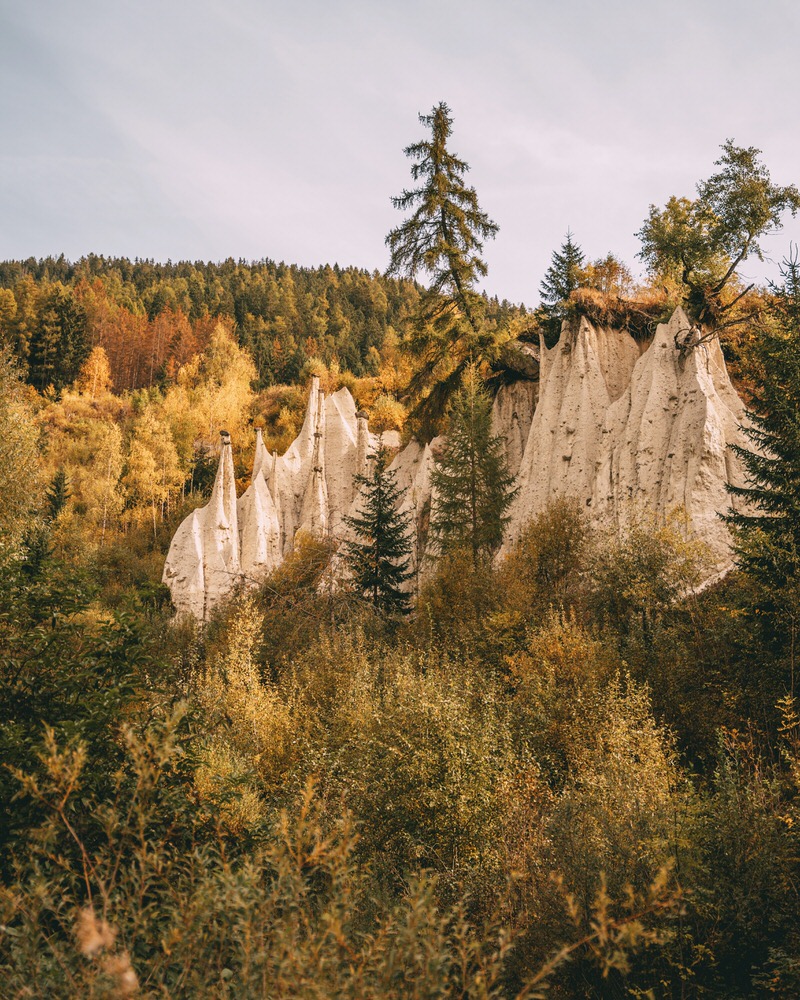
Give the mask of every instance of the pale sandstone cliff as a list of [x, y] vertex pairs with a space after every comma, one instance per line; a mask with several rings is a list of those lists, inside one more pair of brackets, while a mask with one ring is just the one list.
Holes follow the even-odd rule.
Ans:
[[[689, 530], [707, 545], [717, 572], [731, 566], [729, 534], [718, 515], [730, 506], [725, 483], [742, 483], [742, 469], [728, 445], [745, 442], [740, 427], [745, 410], [730, 381], [716, 340], [684, 352], [676, 345], [691, 324], [679, 309], [668, 323], [660, 325], [650, 345], [638, 344], [626, 332], [596, 327], [584, 318], [575, 328], [565, 327], [559, 343], [549, 350], [540, 345], [538, 383], [522, 380], [500, 388], [492, 411], [495, 430], [504, 440], [509, 467], [518, 477], [519, 492], [511, 510], [506, 546], [556, 495], [575, 497], [594, 523], [621, 531], [635, 521], [662, 520], [679, 508]], [[163, 574], [177, 608], [202, 618], [239, 582], [254, 583], [266, 576], [291, 550], [298, 530], [341, 537], [347, 531], [341, 519], [357, 505], [355, 476], [367, 470], [369, 454], [378, 443], [346, 388], [326, 398], [313, 379], [304, 425], [284, 456], [268, 455], [258, 432], [251, 485], [237, 503], [229, 438], [223, 438], [219, 470], [210, 503], [187, 517], [173, 539]], [[411, 441], [392, 462], [415, 533], [414, 566], [421, 567], [431, 500], [430, 472], [435, 458], [431, 446]]]
[[351, 510], [356, 494], [355, 476], [366, 471], [369, 455], [378, 442], [368, 429], [366, 415], [358, 412], [347, 388], [325, 398], [314, 377], [302, 430], [283, 456], [269, 455], [258, 430], [251, 484], [237, 502], [230, 439], [223, 433], [219, 469], [209, 504], [184, 519], [171, 542], [162, 579], [169, 586], [176, 609], [202, 619], [238, 584], [255, 585], [278, 566], [292, 549], [297, 532], [340, 535], [343, 517]]

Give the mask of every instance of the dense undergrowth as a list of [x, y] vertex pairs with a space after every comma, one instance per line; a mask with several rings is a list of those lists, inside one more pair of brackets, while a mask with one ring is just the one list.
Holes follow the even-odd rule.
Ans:
[[346, 591], [319, 589], [328, 548], [308, 539], [262, 589], [234, 596], [206, 628], [175, 620], [148, 595], [102, 612], [97, 582], [82, 582], [52, 554], [7, 560], [2, 583], [2, 827], [3, 875], [0, 956], [4, 996], [510, 997], [791, 995], [798, 988], [797, 839], [800, 736], [779, 622], [759, 622], [757, 595], [741, 576], [692, 595], [703, 556], [668, 530], [634, 532], [622, 543], [593, 534], [573, 506], [561, 502], [535, 522], [507, 558], [490, 569], [453, 558], [430, 575], [409, 620], [382, 619]]
[[[233, 435], [240, 488], [248, 479], [256, 423], [262, 424], [269, 449], [284, 450], [299, 428], [311, 373], [330, 391], [346, 384], [380, 427], [403, 427], [398, 391], [410, 373], [393, 324], [417, 293], [408, 282], [390, 286], [355, 272], [305, 272], [268, 265], [192, 272], [88, 260], [83, 272], [54, 261], [50, 271], [0, 271], [0, 327], [22, 367], [0, 352], [0, 940], [0, 995], [12, 997], [631, 997], [792, 996], [800, 993], [799, 855], [800, 717], [794, 697], [797, 622], [796, 564], [780, 582], [738, 572], [702, 591], [704, 553], [671, 528], [644, 524], [621, 540], [597, 534], [566, 501], [552, 505], [492, 566], [456, 554], [429, 566], [410, 617], [382, 617], [345, 587], [329, 587], [330, 542], [307, 539], [259, 589], [235, 594], [204, 627], [174, 617], [160, 574], [169, 540], [186, 513], [205, 502], [215, 469], [214, 437], [223, 426]], [[295, 320], [306, 323], [325, 297], [329, 326], [288, 371], [295, 384], [278, 386], [244, 335], [257, 318], [240, 304], [265, 287], [287, 302], [292, 281], [309, 282]], [[108, 339], [62, 356], [57, 387], [43, 384], [56, 334], [69, 340], [76, 301], [91, 333]], [[272, 301], [266, 343], [276, 349], [295, 335]], [[354, 325], [335, 341], [337, 296], [346, 293]]]

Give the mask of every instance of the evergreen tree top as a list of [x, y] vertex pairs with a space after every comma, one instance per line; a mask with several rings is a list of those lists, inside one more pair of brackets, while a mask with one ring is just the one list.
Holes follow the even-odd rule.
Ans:
[[486, 265], [480, 256], [485, 240], [494, 238], [499, 228], [480, 208], [475, 188], [465, 185], [464, 176], [470, 165], [447, 149], [447, 142], [452, 133], [452, 116], [447, 103], [441, 102], [427, 115], [419, 114], [419, 120], [431, 133], [431, 138], [414, 143], [405, 148], [405, 155], [412, 160], [411, 173], [413, 180], [422, 182], [418, 187], [404, 190], [399, 196], [391, 198], [393, 206], [401, 211], [414, 210], [411, 216], [387, 235], [386, 242], [392, 253], [387, 274], [413, 277], [421, 271], [430, 275], [432, 289], [448, 294], [462, 293], [488, 272]]
[[387, 274], [412, 277], [422, 271], [431, 278], [416, 314], [409, 349], [419, 362], [409, 384], [409, 398], [413, 400], [412, 415], [422, 435], [428, 437], [442, 415], [450, 395], [459, 384], [466, 365], [472, 360], [494, 357], [501, 334], [493, 323], [486, 322], [487, 304], [475, 287], [477, 280], [488, 272], [481, 255], [485, 240], [495, 236], [499, 227], [481, 210], [474, 187], [467, 186], [464, 176], [470, 166], [449, 150], [447, 144], [452, 132], [452, 115], [446, 103], [441, 102], [427, 115], [419, 115], [419, 120], [430, 132], [430, 138], [409, 145], [404, 152], [412, 161], [411, 174], [417, 186], [392, 199], [393, 206], [402, 211], [412, 210], [411, 215], [385, 238], [392, 254]]
[[540, 285], [540, 296], [545, 306], [555, 306], [567, 300], [572, 292], [580, 286], [583, 269], [585, 265], [585, 256], [581, 248], [574, 240], [574, 234], [568, 229], [564, 242], [560, 250], [553, 252], [550, 265]]
[[744, 465], [746, 481], [744, 486], [728, 485], [730, 495], [746, 502], [746, 507], [727, 514], [726, 521], [739, 530], [736, 546], [739, 565], [749, 573], [771, 587], [781, 586], [800, 572], [800, 310], [797, 305], [800, 276], [796, 254], [792, 254], [783, 264], [784, 285], [776, 291], [772, 328], [763, 331], [756, 349], [756, 363], [747, 424], [742, 427], [754, 448], [731, 446]]

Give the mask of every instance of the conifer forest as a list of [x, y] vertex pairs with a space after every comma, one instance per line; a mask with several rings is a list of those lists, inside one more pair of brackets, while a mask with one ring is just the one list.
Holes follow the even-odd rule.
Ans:
[[[522, 305], [485, 294], [486, 246], [502, 237], [458, 152], [471, 144], [444, 101], [409, 123], [408, 187], [394, 195], [387, 270], [243, 260], [161, 262], [97, 255], [6, 260], [0, 266], [0, 989], [2, 998], [350, 998], [356, 1000], [800, 997], [800, 491], [800, 257], [788, 241], [775, 282], [750, 281], [746, 266], [800, 209], [800, 190], [774, 180], [760, 150], [725, 140], [694, 194], [641, 208], [638, 262], [585, 255], [576, 218]], [[666, 394], [663, 414], [640, 419], [644, 428], [674, 419], [653, 484], [644, 478], [662, 439], [615, 429], [611, 407], [631, 422], [667, 365], [696, 395]], [[240, 503], [235, 568], [212, 593], [209, 548], [224, 528], [225, 495]], [[190, 539], [172, 560], [182, 574], [195, 541], [199, 584], [202, 613], [177, 612], [177, 585], [164, 569], [173, 539]], [[276, 528], [245, 572], [244, 496]], [[695, 470], [723, 404], [725, 437], [715, 474]], [[355, 470], [336, 494], [356, 498], [335, 515], [333, 479], [346, 444]], [[679, 421], [702, 391], [704, 424]], [[637, 475], [639, 507], [622, 508]], [[560, 433], [571, 443], [541, 456]]]

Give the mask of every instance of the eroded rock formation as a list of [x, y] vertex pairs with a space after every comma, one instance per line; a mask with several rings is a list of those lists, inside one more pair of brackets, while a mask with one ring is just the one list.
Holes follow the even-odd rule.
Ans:
[[239, 504], [236, 497], [235, 479], [230, 437], [226, 431], [222, 431], [220, 461], [210, 500], [207, 506], [196, 510], [183, 521], [172, 540], [163, 574], [163, 582], [169, 586], [176, 608], [180, 611], [186, 611], [201, 619], [205, 618], [213, 604], [232, 589], [241, 576], [239, 524]]
[[182, 522], [171, 543], [162, 579], [169, 586], [176, 609], [202, 619], [239, 583], [255, 584], [276, 568], [292, 549], [298, 531], [320, 534], [341, 532], [343, 517], [353, 505], [356, 489], [355, 476], [366, 471], [368, 457], [378, 440], [369, 432], [365, 413], [357, 413], [351, 394], [344, 388], [325, 399], [314, 377], [302, 430], [283, 456], [269, 455], [258, 430], [251, 484], [237, 502], [230, 439], [223, 431], [219, 468], [209, 504], [193, 512]]
[[730, 444], [750, 445], [740, 429], [745, 417], [744, 405], [731, 384], [718, 340], [714, 339], [685, 351], [675, 348], [691, 325], [683, 312], [678, 309], [668, 324], [659, 325], [653, 341], [635, 364], [628, 387], [610, 406], [603, 422], [591, 499], [594, 519], [621, 529], [644, 516], [662, 520], [674, 509], [685, 513], [690, 533], [705, 542], [720, 572], [731, 565], [730, 535], [719, 515], [733, 503], [725, 484], [744, 485], [744, 471]]
[[[519, 380], [498, 390], [493, 412], [494, 430], [504, 438], [509, 467], [518, 477], [519, 492], [512, 508], [506, 545], [518, 537], [526, 523], [558, 495], [576, 497], [596, 524], [622, 530], [636, 520], [663, 519], [678, 508], [684, 513], [688, 531], [705, 541], [719, 572], [730, 566], [730, 535], [718, 515], [730, 506], [726, 483], [743, 483], [742, 468], [728, 445], [745, 442], [740, 428], [745, 409], [729, 380], [719, 344], [714, 340], [694, 347], [685, 340], [691, 324], [679, 309], [648, 344], [637, 342], [626, 332], [594, 326], [584, 318], [573, 328], [565, 326], [559, 344], [536, 353], [540, 381]], [[186, 517], [173, 539], [163, 574], [177, 608], [202, 618], [240, 581], [248, 583], [263, 579], [291, 551], [297, 532], [346, 534], [343, 518], [357, 504], [355, 476], [367, 470], [369, 455], [378, 443], [346, 388], [326, 398], [314, 378], [303, 428], [284, 456], [269, 455], [258, 431], [251, 484], [237, 502], [229, 437], [223, 433], [219, 470], [209, 504]], [[422, 566], [431, 502], [430, 476], [436, 447], [412, 441], [392, 461], [415, 532], [415, 566]]]

